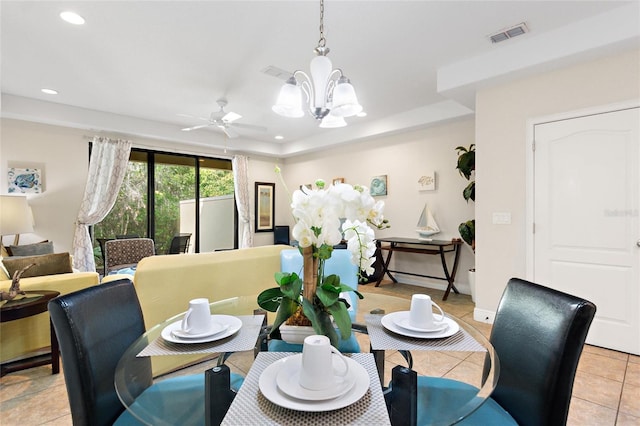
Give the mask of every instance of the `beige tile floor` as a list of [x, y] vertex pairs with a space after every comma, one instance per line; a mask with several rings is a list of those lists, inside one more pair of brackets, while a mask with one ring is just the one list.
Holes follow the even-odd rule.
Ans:
[[[568, 425], [577, 426], [640, 425], [640, 357], [587, 345], [584, 350], [578, 367], [571, 404]], [[72, 425], [63, 374], [51, 375], [51, 366], [44, 366], [10, 374], [0, 379], [0, 422], [1, 426], [26, 425]], [[458, 353], [414, 352], [414, 367], [418, 373], [451, 377], [476, 376], [481, 367], [483, 358], [478, 354]], [[378, 289], [371, 284], [361, 287], [363, 293], [374, 292], [409, 298], [415, 292], [431, 294], [444, 310], [468, 322], [488, 336], [490, 332], [490, 325], [473, 321], [473, 305], [469, 296], [452, 294], [446, 302], [441, 301], [442, 292], [403, 284], [383, 283]], [[386, 358], [385, 381], [387, 381], [392, 367], [398, 364], [404, 365], [404, 359], [396, 352], [389, 352]], [[235, 355], [228, 360], [237, 371], [245, 371], [250, 365], [250, 360], [244, 360], [240, 357], [234, 360]], [[369, 348], [365, 336], [360, 336], [362, 348]]]

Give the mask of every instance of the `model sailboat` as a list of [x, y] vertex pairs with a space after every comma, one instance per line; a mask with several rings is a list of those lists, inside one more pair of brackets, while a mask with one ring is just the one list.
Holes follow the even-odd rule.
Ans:
[[440, 230], [429, 208], [425, 205], [417, 225], [417, 231], [419, 235], [418, 239], [428, 241], [432, 240], [431, 236], [440, 232]]

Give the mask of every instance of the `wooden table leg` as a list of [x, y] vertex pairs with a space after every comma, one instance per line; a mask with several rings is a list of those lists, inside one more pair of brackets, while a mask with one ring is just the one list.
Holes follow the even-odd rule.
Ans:
[[[398, 282], [396, 278], [392, 276], [388, 269], [389, 264], [392, 256], [393, 250], [393, 246], [390, 246], [388, 249], [389, 252], [386, 259], [383, 263], [383, 270], [381, 275], [375, 286], [376, 287], [378, 287], [383, 279], [386, 273], [392, 281], [392, 282], [396, 283]], [[381, 258], [382, 256], [382, 250], [379, 242], [378, 244], [378, 248], [380, 251]]]
[[455, 276], [457, 269], [459, 257], [459, 245], [455, 245], [455, 250], [454, 263], [452, 268], [452, 272], [450, 275], [447, 267], [444, 250], [442, 246], [439, 248], [441, 261], [443, 269], [448, 285], [443, 297], [442, 301], [446, 301], [452, 289], [456, 294], [460, 294], [454, 283]]

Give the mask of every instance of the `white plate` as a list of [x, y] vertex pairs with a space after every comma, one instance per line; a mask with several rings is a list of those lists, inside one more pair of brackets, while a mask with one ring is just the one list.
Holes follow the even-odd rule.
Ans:
[[[299, 384], [300, 373], [302, 360], [302, 354], [287, 357], [286, 361], [280, 369], [277, 375], [276, 380], [277, 385], [280, 390], [289, 396], [298, 399], [310, 401], [319, 401], [337, 398], [348, 392], [354, 385], [356, 378], [356, 373], [351, 371], [351, 366], [350, 359], [346, 358], [349, 365], [349, 372], [344, 376], [334, 376], [334, 382], [328, 389], [322, 390], [310, 390], [303, 387]], [[340, 355], [333, 355], [332, 359], [334, 371], [344, 371], [345, 367], [338, 357]]]
[[208, 337], [219, 333], [227, 329], [229, 325], [227, 324], [222, 324], [218, 322], [214, 322], [211, 316], [211, 324], [210, 328], [207, 332], [196, 334], [187, 333], [180, 329], [174, 330], [171, 332], [174, 337], [184, 339], [196, 339]]
[[193, 338], [184, 339], [174, 336], [172, 332], [181, 329], [181, 320], [175, 322], [167, 326], [162, 330], [161, 335], [164, 340], [174, 343], [187, 344], [205, 343], [223, 339], [236, 333], [242, 326], [242, 321], [236, 317], [228, 315], [212, 315], [212, 321], [222, 324], [223, 326], [227, 325], [227, 329], [223, 332], [218, 333], [207, 337], [197, 339]]
[[405, 329], [418, 332], [429, 333], [438, 332], [444, 330], [448, 327], [448, 323], [446, 321], [440, 322], [443, 315], [434, 314], [434, 319], [437, 321], [432, 328], [422, 328], [416, 327], [410, 324], [410, 319], [408, 315], [406, 317], [398, 318], [399, 317], [394, 318], [394, 323], [399, 326]]
[[293, 410], [309, 412], [321, 412], [334, 410], [343, 408], [356, 402], [362, 398], [370, 388], [370, 378], [365, 368], [357, 362], [349, 358], [346, 359], [349, 364], [350, 373], [352, 371], [355, 377], [355, 383], [349, 392], [340, 397], [321, 401], [306, 401], [289, 397], [277, 387], [277, 375], [286, 362], [288, 357], [279, 360], [268, 366], [262, 373], [259, 379], [259, 388], [266, 399], [279, 406]]
[[455, 321], [450, 318], [445, 316], [444, 320], [447, 322], [448, 326], [447, 328], [438, 332], [421, 332], [409, 330], [398, 326], [396, 322], [409, 317], [409, 311], [401, 311], [388, 314], [382, 317], [381, 322], [384, 328], [395, 333], [408, 337], [411, 337], [425, 339], [432, 339], [449, 337], [458, 332], [460, 327]]

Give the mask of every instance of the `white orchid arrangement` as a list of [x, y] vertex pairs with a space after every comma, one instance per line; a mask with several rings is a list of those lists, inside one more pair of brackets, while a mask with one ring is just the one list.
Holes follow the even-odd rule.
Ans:
[[[293, 236], [302, 248], [311, 246], [317, 248], [324, 246], [332, 247], [340, 243], [343, 239], [347, 241], [347, 249], [352, 253], [352, 262], [359, 266], [359, 270], [370, 276], [373, 272], [374, 255], [376, 249], [374, 232], [370, 224], [379, 229], [388, 226], [383, 216], [384, 203], [380, 200], [376, 203], [366, 187], [358, 185], [354, 186], [344, 183], [334, 184], [325, 189], [325, 182], [320, 179], [315, 182], [317, 189], [296, 190], [293, 194], [291, 207], [296, 223], [293, 229]], [[346, 220], [340, 227], [342, 218]]]
[[383, 215], [384, 202], [380, 201], [376, 202], [364, 186], [339, 183], [327, 187], [324, 181], [320, 179], [315, 182], [316, 189], [303, 188], [294, 192], [291, 198], [292, 213], [296, 222], [292, 233], [303, 253], [311, 251], [315, 265], [317, 260], [317, 281], [303, 292], [302, 280], [294, 273], [276, 273], [275, 279], [279, 286], [262, 292], [258, 297], [258, 302], [261, 307], [272, 312], [278, 312], [270, 335], [279, 339], [279, 326], [291, 318], [303, 317], [310, 322], [316, 333], [328, 336], [334, 346], [338, 344], [338, 336], [333, 323], [338, 326], [342, 339], [349, 339], [351, 331], [351, 321], [348, 311], [349, 304], [346, 299], [340, 297], [340, 293], [352, 291], [362, 300], [363, 296], [356, 290], [342, 283], [337, 275], [324, 276], [325, 261], [331, 257], [334, 246], [346, 240], [352, 263], [359, 267], [359, 277], [373, 274], [376, 248], [373, 228], [382, 229], [389, 227], [388, 222]]

